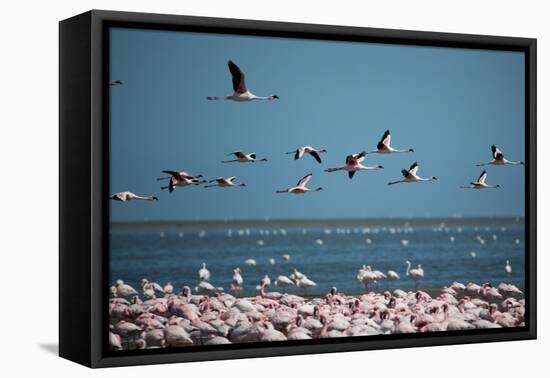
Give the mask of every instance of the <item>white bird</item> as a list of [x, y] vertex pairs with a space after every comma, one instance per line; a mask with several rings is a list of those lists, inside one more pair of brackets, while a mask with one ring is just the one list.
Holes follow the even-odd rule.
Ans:
[[126, 192], [119, 192], [112, 195], [109, 198], [113, 200], [124, 202], [134, 200], [158, 200], [158, 197], [154, 196], [140, 196], [128, 191], [124, 191]]
[[232, 290], [239, 291], [242, 289], [243, 279], [241, 273], [240, 268], [237, 268], [233, 270], [232, 284], [230, 286]]
[[244, 262], [245, 265], [250, 266], [256, 266], [256, 260], [254, 259], [246, 259]]
[[391, 270], [389, 270], [388, 272], [387, 270], [387, 275], [388, 279], [393, 281], [394, 280], [399, 280], [400, 278], [400, 277], [395, 271]]
[[231, 100], [239, 102], [245, 102], [257, 100], [269, 100], [280, 99], [277, 95], [266, 96], [264, 97], [255, 95], [248, 91], [245, 84], [245, 75], [243, 71], [233, 62], [229, 59], [228, 64], [229, 70], [232, 76], [232, 81], [234, 93], [230, 95], [224, 96], [207, 96], [207, 100]]
[[255, 152], [249, 153], [247, 154], [240, 150], [238, 150], [228, 154], [228, 156], [233, 155], [235, 156], [235, 159], [222, 161], [222, 163], [240, 162], [241, 163], [251, 163], [259, 161], [262, 162], [268, 162], [267, 158], [258, 159], [256, 154]]
[[313, 287], [318, 285], [313, 281], [304, 275], [305, 276], [303, 276], [295, 282], [296, 287], [306, 289], [310, 287]]
[[490, 161], [486, 163], [482, 164], [477, 164], [477, 166], [494, 165], [524, 165], [524, 161], [510, 161], [505, 158], [502, 152], [496, 145], [492, 145], [491, 147], [492, 155], [493, 159]]
[[500, 188], [500, 185], [490, 185], [485, 182], [487, 176], [487, 172], [484, 170], [479, 177], [477, 181], [470, 182], [471, 186], [461, 186], [461, 188], [470, 189], [476, 189], [481, 190], [479, 189], [496, 188]]
[[415, 286], [417, 286], [419, 282], [424, 276], [424, 272], [420, 264], [418, 266], [416, 269], [410, 269], [412, 264], [408, 260], [404, 263], [407, 265], [406, 276], [408, 276], [412, 278], [415, 282]]
[[169, 179], [169, 186], [161, 187], [161, 191], [162, 190], [168, 189], [170, 193], [173, 192], [176, 187], [184, 187], [194, 185], [199, 185], [208, 181], [202, 179], [203, 175], [193, 176], [186, 172], [180, 172], [165, 170], [161, 172], [171, 175], [169, 177], [165, 177], [157, 178], [158, 181], [162, 180]]
[[283, 190], [277, 190], [276, 193], [284, 193], [299, 194], [303, 194], [309, 192], [315, 192], [323, 190], [321, 189], [323, 188], [319, 187], [315, 189], [310, 189], [306, 187], [307, 184], [310, 180], [312, 176], [312, 173], [309, 173], [301, 179], [299, 181], [295, 187], [291, 187], [287, 189]]
[[199, 279], [202, 281], [207, 281], [210, 279], [211, 275], [210, 271], [206, 268], [206, 264], [204, 261], [202, 264], [202, 268], [198, 270]]
[[375, 153], [382, 154], [397, 153], [401, 153], [414, 152], [413, 148], [398, 149], [391, 147], [391, 137], [390, 130], [386, 130], [381, 139], [378, 143], [376, 149], [372, 151], [367, 152], [367, 154], [371, 154]]
[[274, 282], [275, 286], [281, 287], [288, 286], [294, 286], [294, 282], [289, 278], [283, 275], [279, 275]]
[[512, 268], [509, 261], [510, 260], [506, 260], [505, 270], [508, 275], [510, 275], [512, 272]]
[[360, 269], [356, 277], [360, 283], [361, 282], [365, 287], [365, 290], [368, 291], [369, 284], [372, 282], [376, 282], [377, 279], [377, 275], [373, 272], [372, 271], [370, 266], [363, 265], [362, 269]]
[[415, 161], [408, 170], [403, 169], [402, 171], [403, 179], [398, 181], [390, 182], [389, 181], [388, 185], [392, 185], [400, 183], [410, 183], [424, 181], [428, 181], [437, 180], [436, 176], [432, 176], [428, 178], [422, 178], [418, 176], [417, 177], [418, 165]]
[[234, 180], [237, 178], [234, 176], [226, 178], [222, 177], [209, 181], [209, 183], [216, 182], [216, 184], [210, 185], [206, 185], [204, 186], [205, 188], [216, 187], [216, 186], [221, 187], [242, 187], [247, 186], [243, 183], [239, 184], [234, 183]]
[[333, 172], [341, 170], [348, 172], [349, 179], [352, 179], [356, 171], [371, 170], [379, 170], [384, 168], [380, 165], [374, 166], [365, 166], [361, 164], [364, 161], [366, 154], [365, 150], [363, 152], [355, 154], [348, 155], [346, 158], [346, 162], [344, 166], [333, 168], [329, 168], [324, 171], [327, 172]]
[[195, 287], [195, 291], [201, 293], [212, 293], [216, 291], [217, 290], [213, 285], [206, 281], [202, 281]]
[[283, 254], [282, 257], [285, 261], [289, 261], [290, 259], [290, 255], [287, 254]]
[[328, 151], [325, 149], [318, 150], [310, 146], [303, 146], [298, 148], [294, 151], [287, 152], [286, 154], [294, 154], [294, 160], [297, 160], [301, 158], [306, 153], [310, 154], [317, 162], [321, 164], [322, 162], [321, 158], [320, 157], [320, 153], [325, 153]]

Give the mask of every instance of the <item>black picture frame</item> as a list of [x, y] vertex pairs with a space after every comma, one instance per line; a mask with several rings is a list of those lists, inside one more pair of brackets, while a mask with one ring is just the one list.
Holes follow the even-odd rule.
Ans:
[[[536, 39], [335, 26], [214, 18], [93, 10], [60, 22], [59, 81], [60, 172], [59, 213], [59, 352], [60, 356], [89, 367], [101, 367], [289, 355], [395, 348], [535, 339], [537, 326], [536, 305]], [[449, 331], [442, 333], [372, 336], [334, 339], [214, 346], [110, 353], [107, 341], [108, 241], [109, 123], [108, 47], [107, 30], [113, 26], [154, 29], [265, 36], [465, 48], [521, 51], [525, 53], [525, 84], [526, 216], [525, 257], [526, 327], [468, 331]]]

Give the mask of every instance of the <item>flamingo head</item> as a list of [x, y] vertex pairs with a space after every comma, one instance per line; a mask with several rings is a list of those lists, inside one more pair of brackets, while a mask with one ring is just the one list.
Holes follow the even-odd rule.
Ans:
[[437, 177], [433, 176], [431, 176], [430, 179], [433, 180], [437, 180]]
[[280, 99], [279, 96], [274, 94], [275, 95], [269, 96], [273, 99]]
[[413, 148], [410, 148], [406, 151], [411, 152], [415, 152]]
[[158, 201], [160, 199], [156, 196], [152, 196], [151, 198], [154, 200]]

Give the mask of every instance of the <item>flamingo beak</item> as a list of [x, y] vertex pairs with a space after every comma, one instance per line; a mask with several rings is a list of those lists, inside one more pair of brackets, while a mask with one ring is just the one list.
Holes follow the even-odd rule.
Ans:
[[272, 98], [275, 99], [279, 99], [279, 96], [275, 95], [273, 95]]

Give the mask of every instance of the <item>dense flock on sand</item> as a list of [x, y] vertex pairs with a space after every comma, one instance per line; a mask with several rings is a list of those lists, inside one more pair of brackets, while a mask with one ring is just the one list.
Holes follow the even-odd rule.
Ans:
[[222, 291], [215, 291], [212, 295], [196, 294], [186, 285], [179, 293], [169, 284], [162, 286], [144, 279], [142, 283], [142, 294], [119, 279], [112, 288], [109, 308], [110, 328], [109, 335], [110, 349], [115, 350], [125, 350], [257, 342], [295, 340], [424, 332], [432, 332], [524, 326], [525, 312], [525, 301], [523, 293], [514, 285], [502, 283], [495, 287], [489, 284], [478, 285], [474, 283], [463, 284], [455, 282], [434, 297], [420, 290], [406, 292], [399, 289], [381, 292], [370, 291], [358, 296], [340, 294], [334, 286], [324, 297], [310, 298], [292, 294], [265, 291], [266, 283], [260, 280], [258, 296], [237, 298]]

